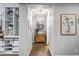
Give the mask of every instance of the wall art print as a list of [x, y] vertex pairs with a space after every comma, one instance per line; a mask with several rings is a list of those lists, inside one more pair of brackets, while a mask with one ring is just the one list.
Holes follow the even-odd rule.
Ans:
[[61, 24], [60, 26], [62, 27], [60, 27], [61, 29], [60, 28], [61, 32], [61, 35], [75, 35], [77, 30], [76, 18], [76, 14], [61, 14], [61, 22], [60, 20]]

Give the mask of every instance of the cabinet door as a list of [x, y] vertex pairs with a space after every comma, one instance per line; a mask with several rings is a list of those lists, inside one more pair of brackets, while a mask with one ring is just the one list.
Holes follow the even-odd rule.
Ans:
[[7, 35], [13, 35], [13, 8], [9, 8], [11, 7], [5, 9], [5, 35], [9, 36]]
[[14, 48], [16, 46], [19, 46], [19, 41], [14, 41], [13, 44]]
[[19, 8], [14, 8], [14, 36], [18, 36], [19, 34]]
[[8, 36], [18, 36], [19, 34], [19, 8], [17, 7], [6, 7], [5, 10], [5, 35]]
[[0, 43], [0, 47], [3, 45], [1, 40]]
[[4, 52], [4, 48], [2, 47], [0, 47], [0, 52]]
[[13, 47], [12, 50], [13, 52], [17, 52], [18, 54], [19, 50], [19, 47]]

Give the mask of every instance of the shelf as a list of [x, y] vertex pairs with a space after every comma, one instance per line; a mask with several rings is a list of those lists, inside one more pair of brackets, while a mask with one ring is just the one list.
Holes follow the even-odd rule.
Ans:
[[10, 21], [13, 22], [13, 20], [6, 20], [6, 22]]
[[[18, 37], [19, 33], [19, 10], [17, 6], [17, 8], [15, 7], [7, 7], [5, 10], [6, 13], [5, 18], [6, 18], [5, 21], [5, 33], [6, 37], [8, 34], [11, 39], [11, 36], [9, 35], [16, 36], [17, 35]], [[13, 38], [13, 37], [12, 36], [12, 38]]]
[[13, 48], [13, 46], [2, 46], [5, 48]]
[[[12, 52], [14, 51], [5, 51], [4, 55], [5, 54], [16, 54]], [[17, 52], [19, 53], [18, 50]]]
[[[1, 47], [4, 48], [7, 46], [0, 46], [1, 49]], [[16, 47], [20, 47], [18, 46], [12, 46], [12, 48]], [[9, 46], [8, 48], [10, 48]]]
[[19, 20], [6, 20], [6, 22], [10, 22], [8, 21], [15, 22], [19, 22]]
[[[3, 28], [1, 25], [0, 28], [1, 31], [4, 30], [4, 34], [3, 38], [0, 39], [0, 55], [3, 55], [1, 54], [5, 55], [18, 54], [19, 54], [19, 8], [17, 7], [18, 8], [14, 7], [6, 7], [5, 10], [5, 14], [4, 12], [5, 19], [2, 19], [3, 24]], [[1, 36], [2, 36], [2, 35], [1, 34]]]
[[7, 38], [15, 38], [16, 39], [20, 37], [18, 36], [4, 36], [5, 40]]

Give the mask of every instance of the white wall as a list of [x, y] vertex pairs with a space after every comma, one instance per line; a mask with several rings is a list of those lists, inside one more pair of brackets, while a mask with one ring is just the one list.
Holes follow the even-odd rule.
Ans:
[[32, 47], [32, 33], [29, 31], [28, 26], [28, 20], [27, 22], [28, 18], [27, 20], [28, 16], [28, 13], [27, 4], [20, 4], [19, 8], [20, 6], [19, 11], [20, 14], [18, 15], [20, 15], [19, 20], [20, 18], [19, 25], [19, 30], [20, 34], [19, 32], [20, 36], [20, 54], [21, 56], [25, 56], [29, 55], [30, 52]]
[[50, 14], [49, 18], [47, 22], [48, 26], [47, 28], [48, 32], [48, 36], [47, 36], [49, 40], [48, 46], [50, 51], [53, 56], [54, 54], [54, 6], [53, 4], [50, 10]]
[[[79, 15], [79, 4], [55, 4], [54, 9], [54, 55], [79, 55], [79, 26], [78, 25], [79, 25], [78, 21]], [[77, 14], [77, 20], [76, 18], [77, 21], [77, 35], [73, 36], [64, 36], [60, 35], [60, 14]]]

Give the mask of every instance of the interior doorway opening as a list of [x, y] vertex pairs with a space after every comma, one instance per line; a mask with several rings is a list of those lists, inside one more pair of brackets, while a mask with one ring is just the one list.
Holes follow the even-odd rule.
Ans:
[[[34, 55], [34, 53], [37, 53], [35, 55], [51, 55], [48, 48], [48, 41], [49, 43], [48, 35], [49, 37], [48, 32], [48, 25], [49, 27], [48, 21], [50, 17], [49, 18], [50, 12], [50, 7], [47, 6], [49, 5], [29, 5], [28, 9], [28, 13], [29, 17], [28, 15], [29, 29], [31, 30], [32, 34], [32, 42], [33, 46], [32, 44], [32, 50], [30, 55]], [[45, 54], [42, 53], [46, 52]], [[41, 49], [40, 50], [40, 48], [41, 48]], [[45, 49], [46, 49], [46, 50], [45, 51]], [[43, 51], [44, 51], [45, 52], [43, 52]], [[41, 54], [40, 53], [41, 51]], [[46, 53], [47, 53], [48, 54], [46, 54]]]
[[[29, 23], [29, 27], [32, 33], [32, 42], [35, 43], [42, 43], [40, 42], [48, 44], [49, 39], [48, 38], [48, 28], [47, 30], [48, 26], [48, 21], [50, 10], [50, 8], [46, 8], [44, 7], [48, 5], [32, 5], [34, 6], [30, 5], [28, 8], [28, 16], [29, 14], [28, 19]], [[31, 7], [30, 8], [30, 6], [31, 6]], [[41, 6], [41, 7], [40, 8], [40, 6]]]
[[46, 12], [43, 12], [46, 10], [42, 9], [33, 9], [32, 12], [32, 20], [33, 32], [33, 37], [34, 43], [46, 43], [46, 39], [47, 31], [47, 25], [46, 21], [47, 17], [45, 16], [47, 16]]

